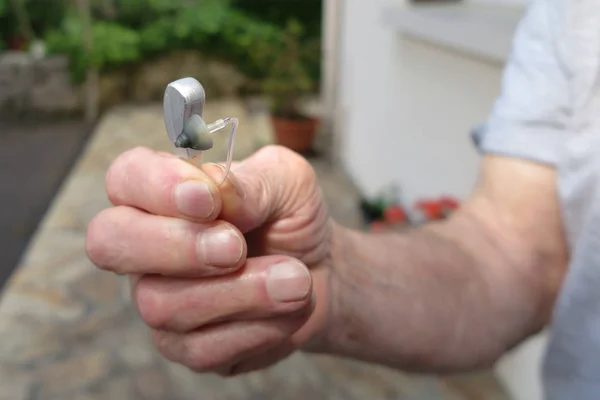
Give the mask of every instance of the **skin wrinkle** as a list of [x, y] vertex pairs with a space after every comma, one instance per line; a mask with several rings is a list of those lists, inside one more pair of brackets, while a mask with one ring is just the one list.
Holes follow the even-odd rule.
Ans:
[[311, 224], [316, 225], [313, 229], [317, 230], [321, 227], [324, 220], [328, 218], [328, 210], [321, 200], [322, 198], [321, 193], [316, 191], [311, 191], [312, 196], [304, 200], [295, 200], [301, 204], [318, 204], [319, 206], [315, 207], [305, 206], [291, 214], [275, 222], [272, 226], [282, 233], [293, 233], [298, 228], [302, 228]]
[[[267, 250], [269, 254], [276, 254], [281, 252], [280, 248], [287, 247], [286, 254], [302, 260], [307, 264], [311, 264], [321, 260], [324, 254], [327, 250], [327, 240], [330, 236], [330, 230], [322, 228], [326, 226], [327, 216], [327, 211], [320, 207], [313, 210], [312, 215], [304, 216], [299, 215], [288, 219], [284, 224], [276, 224], [272, 225], [273, 233], [270, 233], [268, 239], [273, 245]], [[311, 238], [307, 241], [299, 241], [295, 239], [298, 237], [304, 237]]]
[[[292, 215], [275, 223], [269, 225], [263, 232], [267, 232], [265, 242], [271, 243], [271, 247], [263, 249], [266, 254], [284, 254], [299, 259], [309, 266], [321, 261], [328, 249], [328, 240], [331, 235], [331, 229], [323, 229], [324, 226], [328, 226], [328, 210], [320, 199], [320, 192], [316, 191], [312, 193], [312, 197], [302, 204], [321, 204], [317, 207], [304, 207]], [[297, 237], [311, 238], [308, 240], [298, 241]], [[284, 251], [280, 249], [287, 249]]]
[[[257, 204], [254, 213], [256, 213], [260, 210], [266, 210], [263, 215], [263, 218], [271, 218], [274, 213], [274, 207], [277, 206], [277, 202], [271, 200], [272, 192], [267, 182], [264, 181], [264, 177], [260, 177], [259, 179], [250, 179], [246, 180], [251, 184], [244, 183], [250, 187], [243, 189], [247, 193], [257, 193]], [[252, 220], [256, 220], [257, 226], [270, 223], [266, 219], [258, 220], [258, 218], [252, 218]], [[238, 178], [239, 181], [244, 181], [244, 178]], [[252, 187], [256, 185], [258, 187]]]
[[[262, 194], [263, 204], [269, 204], [269, 210], [267, 214], [270, 218], [269, 222], [286, 217], [274, 211], [280, 212], [288, 210], [284, 197], [285, 193], [285, 189], [290, 185], [286, 185], [286, 176], [295, 176], [286, 171], [287, 163], [282, 158], [280, 153], [273, 148], [269, 148], [264, 151], [266, 153], [264, 162], [271, 161], [273, 165], [268, 173], [263, 171], [263, 179], [271, 181], [269, 182], [263, 182], [261, 196]], [[291, 200], [295, 200], [292, 196]], [[271, 172], [276, 170], [276, 173]]]
[[[292, 163], [281, 163], [280, 174], [273, 176], [277, 189], [279, 204], [278, 210], [280, 214], [274, 215], [273, 220], [285, 220], [290, 217], [295, 215], [299, 211], [305, 209], [305, 205], [311, 205], [323, 203], [321, 199], [323, 198], [319, 187], [317, 183], [317, 179], [315, 171], [307, 165], [305, 160], [297, 156]], [[299, 180], [293, 185], [286, 184], [286, 177], [297, 176]], [[290, 167], [298, 167], [296, 171], [289, 171]], [[298, 204], [304, 205], [298, 211]], [[288, 189], [287, 193], [285, 189]]]

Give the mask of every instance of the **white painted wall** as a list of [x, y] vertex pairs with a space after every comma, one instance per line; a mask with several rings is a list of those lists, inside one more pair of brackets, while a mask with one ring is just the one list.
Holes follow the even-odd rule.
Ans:
[[543, 400], [543, 392], [541, 382], [541, 370], [544, 356], [548, 341], [547, 332], [545, 332], [531, 338], [501, 360], [496, 367], [496, 373], [506, 386], [514, 400]]
[[[477, 178], [479, 157], [470, 140], [470, 131], [474, 125], [485, 120], [500, 90], [503, 64], [485, 61], [444, 48], [405, 38], [394, 29], [382, 23], [382, 10], [391, 5], [404, 6], [403, 0], [369, 0], [368, 4], [363, 0], [345, 0], [341, 11], [343, 15], [342, 22], [339, 89], [337, 95], [337, 110], [335, 130], [337, 134], [341, 162], [363, 192], [369, 196], [374, 195], [384, 186], [394, 182], [402, 188], [405, 202], [410, 203], [421, 197], [448, 194], [464, 199], [470, 192]], [[546, 343], [545, 335], [540, 335], [526, 343], [499, 363], [496, 371], [516, 400], [541, 400], [539, 369]], [[527, 3], [527, 0], [504, 0], [505, 4]], [[493, 0], [468, 0], [473, 2], [488, 3]]]
[[420, 197], [448, 194], [463, 198], [469, 194], [476, 178], [479, 157], [470, 140], [470, 131], [475, 124], [484, 120], [499, 90], [501, 70], [499, 66], [478, 62], [456, 53], [402, 38], [394, 29], [381, 23], [382, 11], [385, 5], [402, 3], [394, 0], [370, 0], [368, 8], [362, 0], [346, 0], [341, 58], [340, 107], [337, 129], [340, 133], [342, 159], [345, 166], [366, 195], [374, 195], [384, 186], [392, 182], [399, 184], [408, 203]]

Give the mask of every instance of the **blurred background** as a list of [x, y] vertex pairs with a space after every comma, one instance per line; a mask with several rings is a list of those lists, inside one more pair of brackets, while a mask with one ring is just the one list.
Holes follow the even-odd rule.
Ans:
[[[542, 334], [504, 358], [494, 370], [463, 376], [412, 376], [357, 362], [298, 354], [268, 370], [229, 380], [193, 374], [156, 356], [147, 333], [129, 302], [126, 282], [93, 269], [84, 252], [85, 228], [90, 219], [109, 204], [104, 193], [104, 175], [110, 162], [121, 152], [140, 145], [171, 152], [164, 126], [161, 98], [168, 83], [190, 75], [202, 82], [208, 96], [203, 119], [210, 121], [231, 115], [240, 119], [234, 158], [242, 159], [266, 144], [278, 143], [305, 155], [315, 167], [334, 217], [344, 225], [365, 230], [398, 230], [448, 216], [468, 194], [476, 179], [479, 157], [470, 138], [474, 127], [484, 121], [500, 89], [501, 75], [516, 27], [528, 0], [405, 1], [391, 0], [0, 0], [0, 345], [0, 399], [447, 399], [540, 399], [539, 366], [545, 338]], [[205, 161], [223, 161], [226, 137], [204, 156]]]

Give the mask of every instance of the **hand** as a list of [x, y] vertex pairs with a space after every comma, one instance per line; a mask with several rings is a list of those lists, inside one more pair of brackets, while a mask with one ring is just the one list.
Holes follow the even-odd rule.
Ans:
[[324, 325], [328, 302], [326, 277], [333, 229], [312, 167], [300, 156], [283, 148], [267, 146], [243, 162], [235, 164], [227, 181], [218, 188], [215, 184], [224, 172], [221, 166], [209, 163], [200, 169], [172, 155], [139, 148], [124, 153], [111, 165], [106, 178], [107, 193], [114, 207], [103, 211], [88, 225], [86, 250], [91, 261], [100, 268], [131, 277], [133, 299], [143, 320], [151, 328], [155, 346], [168, 359], [200, 372], [215, 372], [228, 376], [251, 371], [271, 365], [318, 337]]

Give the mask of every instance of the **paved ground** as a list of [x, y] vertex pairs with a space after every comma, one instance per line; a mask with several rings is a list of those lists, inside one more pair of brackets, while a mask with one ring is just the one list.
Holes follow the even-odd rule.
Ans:
[[[126, 282], [110, 274], [97, 271], [87, 260], [84, 250], [85, 227], [94, 214], [109, 205], [103, 190], [104, 176], [108, 164], [121, 152], [136, 145], [144, 145], [157, 149], [170, 150], [164, 132], [160, 107], [124, 107], [111, 112], [102, 120], [89, 144], [57, 196], [0, 300], [0, 400], [166, 399], [171, 400], [337, 399], [476, 400], [506, 400], [488, 375], [449, 380], [442, 380], [432, 377], [412, 377], [382, 368], [343, 360], [298, 354], [268, 370], [229, 380], [207, 375], [197, 375], [161, 359], [152, 349], [146, 330], [129, 302]], [[249, 115], [235, 102], [213, 103], [204, 111], [207, 120], [230, 115], [239, 116], [241, 122], [236, 154], [238, 159], [270, 141], [270, 129], [265, 114]], [[346, 225], [357, 227], [360, 223], [355, 203], [358, 193], [343, 174], [316, 160], [314, 164], [335, 218]], [[223, 156], [216, 151], [209, 157], [219, 159]]]
[[89, 135], [83, 123], [76, 121], [45, 123], [41, 121], [19, 122], [0, 121], [0, 288], [17, 264], [30, 239], [62, 181], [68, 173], [73, 163], [77, 158], [85, 141]]

